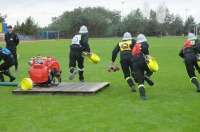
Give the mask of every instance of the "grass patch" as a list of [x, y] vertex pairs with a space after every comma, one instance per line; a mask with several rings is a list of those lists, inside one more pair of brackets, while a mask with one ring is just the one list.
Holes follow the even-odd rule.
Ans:
[[[153, 75], [152, 79], [154, 80], [155, 86], [151, 87], [146, 84], [147, 96], [150, 98], [146, 101], [140, 100], [138, 91], [132, 94], [131, 90], [123, 77], [122, 71], [111, 73], [107, 73], [107, 66], [109, 66], [111, 61], [111, 54], [113, 49], [120, 39], [119, 38], [101, 39], [90, 39], [89, 43], [92, 51], [101, 57], [101, 63], [94, 65], [85, 60], [85, 80], [88, 82], [100, 82], [109, 81], [111, 85], [97, 94], [92, 96], [88, 96], [42, 95], [12, 95], [11, 91], [15, 89], [14, 87], [0, 87], [0, 131], [17, 132], [29, 131], [31, 132], [40, 131], [44, 132], [65, 131], [75, 132], [76, 131], [86, 132], [91, 131], [115, 131], [119, 132], [126, 131], [170, 131], [198, 131], [200, 118], [199, 105], [200, 95], [195, 92], [195, 86], [190, 83], [182, 60], [178, 55], [178, 54], [186, 39], [181, 37], [176, 38], [172, 37], [167, 38], [147, 38], [150, 45], [150, 54], [155, 57], [159, 63], [159, 71]], [[29, 77], [28, 72], [29, 69], [28, 62], [30, 58], [39, 54], [43, 56], [53, 56], [59, 61], [63, 72], [62, 79], [65, 82], [70, 81], [68, 80], [69, 74], [68, 68], [69, 60], [69, 47], [71, 40], [55, 40], [57, 41], [43, 42], [29, 42], [20, 44], [18, 48], [18, 53], [20, 54], [19, 63], [19, 72], [15, 73], [13, 67], [11, 71], [17, 78], [16, 82], [25, 77]], [[78, 81], [77, 77], [72, 81]], [[119, 64], [119, 53], [117, 61]]]

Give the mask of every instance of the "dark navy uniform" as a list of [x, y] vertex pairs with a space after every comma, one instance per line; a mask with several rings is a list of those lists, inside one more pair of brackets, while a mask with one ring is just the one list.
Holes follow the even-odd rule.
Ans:
[[137, 41], [133, 39], [131, 40], [125, 40], [117, 44], [112, 53], [112, 62], [115, 62], [118, 52], [120, 52], [120, 62], [123, 72], [125, 80], [126, 80], [130, 87], [134, 86], [134, 84], [133, 79], [132, 81], [130, 74], [131, 76], [131, 70], [133, 69], [132, 64], [131, 57], [132, 59], [132, 49], [134, 45], [136, 42]]
[[78, 34], [74, 36], [72, 40], [72, 44], [70, 46], [70, 59], [69, 64], [70, 72], [73, 73], [76, 67], [76, 62], [78, 62], [79, 79], [80, 81], [84, 80], [83, 71], [84, 73], [84, 57], [82, 55], [83, 50], [85, 52], [91, 53], [90, 52], [90, 48], [88, 42], [88, 34], [86, 33], [82, 33], [84, 34]]
[[3, 60], [5, 61], [0, 65], [0, 78], [1, 82], [4, 82], [4, 78], [2, 74], [3, 74], [10, 77], [10, 81], [11, 83], [14, 79], [15, 81], [15, 77], [13, 77], [10, 73], [8, 69], [14, 65], [14, 60], [13, 56], [9, 50], [5, 48], [0, 47], [0, 61]]
[[9, 51], [10, 50], [13, 56], [15, 61], [14, 63], [15, 67], [15, 70], [19, 69], [18, 68], [17, 51], [17, 46], [19, 43], [19, 39], [17, 35], [17, 33], [16, 35], [13, 31], [11, 34], [7, 32], [5, 35], [6, 47]]
[[195, 72], [195, 67], [196, 69], [196, 71], [197, 69], [200, 74], [200, 69], [197, 63], [197, 54], [199, 54], [200, 52], [200, 41], [197, 39], [193, 40], [187, 40], [184, 45], [179, 54], [180, 57], [184, 58], [184, 62], [187, 70], [188, 76], [190, 77], [190, 81], [195, 84], [197, 88], [197, 92], [200, 92], [200, 85], [197, 79]]
[[[149, 49], [148, 51], [149, 46], [147, 42], [145, 41], [142, 42], [137, 42], [134, 46], [132, 52], [133, 69], [133, 73], [135, 74], [135, 77], [139, 85], [138, 87], [140, 92], [141, 97], [145, 99], [146, 99], [145, 92], [146, 94], [144, 83], [144, 81], [147, 81], [148, 84], [152, 86], [153, 85], [155, 84], [150, 80], [149, 76], [150, 77], [153, 73], [152, 70], [151, 72], [147, 65], [145, 57], [147, 55], [149, 55]], [[146, 70], [146, 75], [145, 73]]]

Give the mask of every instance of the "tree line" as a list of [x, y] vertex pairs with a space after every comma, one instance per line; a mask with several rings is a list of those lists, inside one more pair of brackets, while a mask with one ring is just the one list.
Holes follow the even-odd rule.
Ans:
[[[24, 22], [20, 23], [17, 21], [16, 25], [14, 26], [14, 30], [19, 33], [23, 35], [39, 35], [43, 31], [60, 31], [60, 37], [65, 38], [69, 38], [76, 34], [81, 26], [84, 25], [88, 27], [90, 37], [111, 37], [122, 36], [124, 32], [128, 31], [133, 35], [137, 35], [138, 33], [142, 33], [148, 36], [167, 35], [174, 35], [178, 36], [184, 34], [182, 33], [187, 33], [188, 30], [193, 31], [193, 25], [198, 23], [195, 23], [194, 17], [189, 16], [185, 22], [183, 21], [182, 17], [178, 14], [174, 15], [174, 14], [170, 12], [168, 8], [160, 6], [157, 11], [152, 9], [145, 14], [140, 8], [133, 10], [126, 16], [121, 16], [121, 11], [113, 11], [106, 9], [103, 7], [92, 7], [80, 8], [82, 7], [77, 8], [72, 11], [65, 11], [61, 15], [56, 17], [52, 17], [52, 22], [47, 26], [43, 28], [40, 28], [38, 23], [31, 17], [28, 17]], [[5, 16], [3, 20], [1, 14], [0, 17], [0, 21], [5, 21]]]
[[118, 11], [110, 11], [102, 7], [98, 7], [90, 8], [92, 7], [89, 7], [85, 8], [79, 8], [75, 9], [72, 11], [66, 11], [61, 15], [57, 17], [53, 17], [52, 19], [52, 23], [47, 27], [46, 26], [45, 30], [59, 30], [61, 36], [71, 37], [79, 30], [80, 26], [84, 25], [88, 27], [89, 33], [91, 37], [100, 37], [113, 36], [117, 35], [117, 30], [120, 25], [120, 17], [121, 19], [120, 12]]
[[193, 31], [193, 24], [195, 24], [194, 18], [191, 16], [189, 16], [185, 23], [182, 18], [179, 14], [175, 15], [169, 11], [169, 9], [165, 7], [160, 7], [160, 10], [156, 11], [152, 9], [149, 12], [146, 16], [139, 8], [130, 12], [127, 16], [123, 17], [121, 16], [121, 12], [117, 11], [111, 11], [102, 7], [88, 7], [86, 8], [78, 8], [71, 11], [66, 11], [61, 15], [57, 17], [53, 17], [51, 24], [44, 28], [44, 30], [59, 30], [61, 37], [72, 37], [79, 29], [81, 25], [85, 25], [88, 27], [89, 33], [91, 37], [109, 37], [122, 36], [124, 32], [129, 31], [132, 35], [136, 35], [139, 33], [143, 33], [148, 36], [167, 35], [174, 35], [179, 36], [183, 34], [188, 32], [188, 30]]

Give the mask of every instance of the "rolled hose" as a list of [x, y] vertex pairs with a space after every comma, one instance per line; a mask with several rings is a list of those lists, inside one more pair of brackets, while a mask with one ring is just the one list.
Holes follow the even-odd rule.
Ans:
[[0, 82], [0, 86], [11, 86], [15, 87], [16, 85], [16, 87], [21, 83], [17, 82]]
[[100, 62], [100, 60], [99, 56], [93, 53], [92, 55], [88, 57], [89, 62], [93, 63], [91, 64], [96, 64]]

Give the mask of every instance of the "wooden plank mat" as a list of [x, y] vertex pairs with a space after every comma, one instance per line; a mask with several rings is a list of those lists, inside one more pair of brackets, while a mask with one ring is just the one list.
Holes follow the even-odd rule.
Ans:
[[108, 82], [86, 82], [82, 83], [72, 82], [63, 82], [57, 86], [47, 87], [35, 87], [31, 90], [27, 91], [23, 91], [22, 89], [17, 89], [12, 91], [13, 94], [94, 94], [101, 90], [102, 89], [110, 85], [110, 83]]

